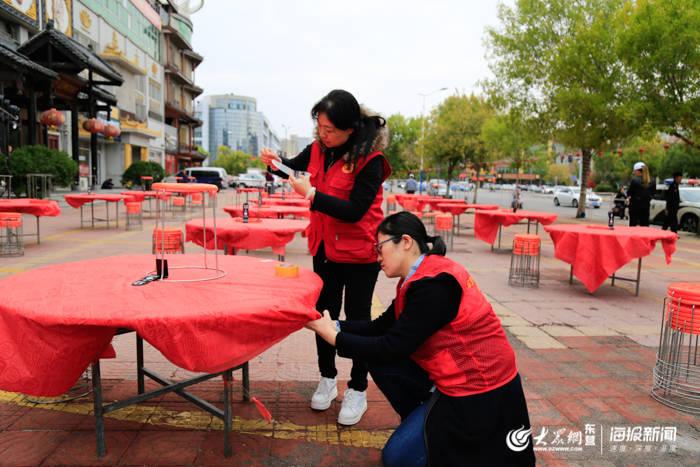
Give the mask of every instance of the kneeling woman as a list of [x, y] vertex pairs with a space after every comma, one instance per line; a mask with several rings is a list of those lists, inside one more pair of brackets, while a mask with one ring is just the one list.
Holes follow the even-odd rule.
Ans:
[[306, 326], [337, 348], [339, 356], [367, 360], [372, 378], [403, 420], [382, 451], [384, 465], [391, 466], [535, 465], [528, 411], [516, 365], [514, 353], [492, 308], [463, 266], [445, 257], [445, 245], [439, 237], [428, 237], [423, 223], [414, 215], [404, 211], [385, 218], [378, 228], [377, 252], [382, 269], [388, 277], [400, 277], [394, 302], [380, 317], [370, 322], [332, 321], [327, 313]]

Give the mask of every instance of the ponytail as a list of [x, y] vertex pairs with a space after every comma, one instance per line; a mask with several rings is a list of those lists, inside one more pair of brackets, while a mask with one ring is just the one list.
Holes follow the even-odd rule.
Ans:
[[435, 255], [444, 256], [447, 250], [446, 245], [443, 240], [440, 236], [426, 236], [426, 243], [432, 244], [432, 248], [426, 252], [420, 251], [428, 255]]

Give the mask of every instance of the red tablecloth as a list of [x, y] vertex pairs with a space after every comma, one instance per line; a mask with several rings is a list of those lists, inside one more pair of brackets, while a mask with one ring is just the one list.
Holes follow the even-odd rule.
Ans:
[[497, 236], [499, 225], [506, 227], [524, 220], [534, 221], [544, 225], [552, 224], [557, 218], [557, 214], [551, 213], [520, 210], [515, 213], [509, 210], [480, 210], [475, 212], [474, 229], [476, 238], [486, 242], [489, 244], [493, 244]]
[[[270, 218], [276, 219], [282, 217], [290, 215], [309, 218], [310, 216], [310, 211], [308, 207], [295, 206], [271, 205], [259, 207], [255, 205], [251, 205], [249, 208], [249, 214], [251, 217]], [[243, 206], [226, 206], [222, 209], [232, 217], [242, 217]]]
[[303, 196], [302, 196], [295, 192], [287, 193], [281, 194], [283, 193], [276, 193], [269, 195], [267, 195], [264, 191], [263, 193], [263, 197], [267, 197], [275, 199], [304, 199]]
[[[284, 255], [286, 245], [293, 240], [295, 233], [305, 231], [309, 224], [309, 220], [277, 219], [262, 219], [258, 222], [243, 223], [237, 218], [218, 218], [216, 227], [218, 250], [228, 246], [235, 249], [253, 250], [271, 247], [276, 254]], [[204, 231], [202, 219], [195, 219], [186, 223], [186, 240], [191, 241], [200, 246], [204, 246]], [[206, 236], [206, 249], [214, 249], [214, 228], [211, 219], [207, 221]]]
[[[0, 375], [0, 389], [36, 395], [53, 396], [63, 393], [75, 383], [85, 368], [107, 349], [117, 328], [124, 327], [135, 330], [174, 364], [191, 371], [213, 373], [233, 367], [251, 359], [319, 315], [314, 308], [321, 287], [321, 279], [313, 273], [302, 269], [298, 278], [278, 278], [273, 270], [277, 263], [244, 256], [219, 256], [219, 267], [229, 273], [221, 279], [202, 282], [155, 282], [139, 287], [131, 286], [132, 282], [146, 275], [154, 266], [154, 256], [140, 255], [102, 258], [93, 260], [59, 264], [36, 269], [0, 280]], [[168, 265], [202, 265], [201, 255], [172, 255]], [[185, 275], [193, 271], [171, 270], [171, 275]]]
[[82, 193], [80, 194], [73, 194], [63, 195], [66, 201], [72, 208], [80, 208], [82, 205], [96, 201], [117, 202], [124, 200], [125, 202], [133, 199], [131, 195], [113, 194], [106, 194], [94, 193], [92, 194]]
[[0, 200], [0, 212], [13, 212], [33, 215], [37, 217], [46, 216], [54, 217], [59, 215], [61, 211], [60, 207], [57, 202], [52, 200], [35, 199], [19, 198], [21, 199]]
[[310, 207], [311, 203], [310, 200], [302, 199], [294, 199], [265, 198], [263, 201], [263, 206], [293, 206]]
[[671, 255], [675, 252], [677, 237], [675, 233], [654, 228], [617, 226], [612, 231], [605, 225], [560, 224], [545, 227], [555, 245], [555, 257], [573, 266], [573, 273], [586, 287], [591, 292], [595, 291], [609, 276], [634, 259], [649, 255], [654, 248], [657, 240], [661, 240], [667, 263], [671, 263]]
[[435, 208], [439, 211], [452, 214], [453, 215], [459, 215], [463, 213], [468, 209], [481, 210], [496, 210], [500, 207], [497, 205], [488, 205], [474, 204], [466, 203], [462, 201], [453, 201], [449, 202], [443, 202], [435, 204]]

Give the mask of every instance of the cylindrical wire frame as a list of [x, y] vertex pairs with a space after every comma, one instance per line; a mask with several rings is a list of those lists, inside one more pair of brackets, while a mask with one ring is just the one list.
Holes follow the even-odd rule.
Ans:
[[[173, 279], [164, 277], [165, 267], [161, 267], [160, 277], [160, 281], [167, 282], [195, 282], [215, 280], [226, 276], [226, 272], [219, 268], [218, 259], [218, 243], [216, 221], [217, 195], [212, 196], [211, 192], [204, 193], [209, 197], [209, 204], [212, 209], [212, 218], [214, 230], [214, 267], [210, 267], [208, 263], [207, 252], [207, 227], [206, 204], [203, 199], [202, 206], [203, 235], [204, 255], [204, 266], [185, 266], [169, 267], [169, 270], [204, 270], [215, 271], [213, 276], [193, 279]], [[167, 190], [159, 189], [156, 197], [157, 203], [155, 228], [158, 233], [159, 224], [161, 235], [160, 250], [156, 249], [156, 257], [161, 259], [161, 263], [164, 263], [165, 257], [165, 204], [167, 201], [164, 195]]]
[[677, 410], [700, 415], [700, 366], [699, 351], [700, 329], [700, 307], [693, 303], [685, 303], [681, 297], [672, 297], [666, 296], [664, 300], [660, 337], [656, 363], [653, 372], [653, 385], [650, 396], [664, 404]]

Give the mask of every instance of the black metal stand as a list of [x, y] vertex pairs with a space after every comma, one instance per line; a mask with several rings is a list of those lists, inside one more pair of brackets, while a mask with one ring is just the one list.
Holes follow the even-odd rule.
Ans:
[[[94, 229], [96, 222], [106, 222], [108, 230], [110, 222], [109, 211], [109, 201], [105, 201], [106, 214], [106, 218], [95, 217], [94, 207], [94, 203], [96, 200], [90, 202], [91, 212], [91, 221], [83, 221], [83, 209], [84, 205], [80, 205], [81, 229], [84, 228], [84, 224], [89, 224]], [[119, 228], [119, 202], [115, 202], [116, 209], [116, 227]]]
[[[136, 333], [137, 361], [137, 377], [138, 395], [124, 400], [105, 405], [103, 403], [100, 366], [99, 359], [92, 364], [92, 379], [94, 399], [94, 412], [96, 428], [97, 455], [102, 458], [106, 452], [106, 448], [104, 428], [104, 415], [117, 410], [154, 398], [167, 393], [173, 392], [211, 414], [223, 420], [224, 424], [224, 455], [229, 458], [232, 454], [232, 449], [230, 437], [232, 429], [232, 386], [233, 380], [232, 371], [242, 369], [243, 401], [249, 401], [249, 374], [248, 361], [239, 366], [216, 373], [203, 375], [176, 383], [169, 380], [144, 367], [143, 348], [143, 339]], [[221, 375], [224, 381], [224, 405], [223, 410], [204, 400], [184, 390], [185, 388], [214, 378]], [[163, 386], [162, 388], [145, 393], [145, 376]], [[120, 330], [118, 334], [133, 332], [129, 330]]]
[[[512, 248], [501, 248], [501, 242], [502, 224], [499, 224], [498, 239], [498, 247], [494, 247], [492, 243], [491, 247], [491, 251], [495, 253], [508, 253], [512, 252]], [[528, 220], [527, 221], [527, 233], [530, 234], [531, 223], [535, 222], [534, 223], [536, 227], [536, 234], [540, 233], [539, 232], [539, 222], [535, 221]], [[513, 225], [522, 225], [520, 222]]]
[[[625, 281], [635, 283], [635, 296], [639, 296], [639, 291], [641, 280], [641, 276], [642, 258], [640, 257], [638, 261], [636, 278], [627, 278], [618, 276], [614, 273], [610, 276], [611, 280], [611, 286], [614, 287], [616, 280], [621, 281]], [[573, 283], [573, 265], [571, 265], [570, 268], [569, 284], [572, 285]]]

